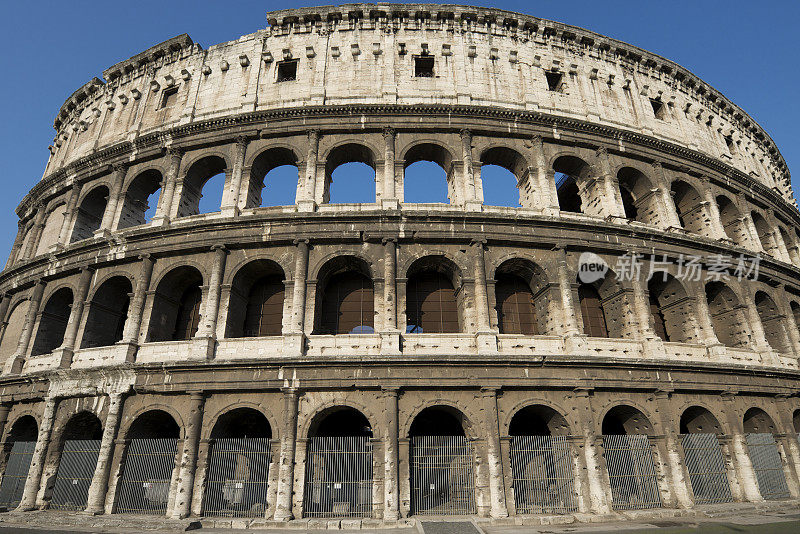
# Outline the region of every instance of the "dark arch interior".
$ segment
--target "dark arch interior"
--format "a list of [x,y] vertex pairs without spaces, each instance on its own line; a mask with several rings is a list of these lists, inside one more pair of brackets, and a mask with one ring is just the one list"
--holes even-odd
[[105,281],[96,292],[89,306],[89,311],[81,344],[81,348],[87,348],[113,345],[122,339],[125,322],[127,318],[130,296],[132,292],[132,284],[126,277],[118,276]]
[[230,411],[220,416],[213,428],[211,434],[211,439],[236,438],[271,438],[272,434],[271,427],[266,417],[260,412],[251,408],[242,407]]
[[560,211],[582,213],[584,207],[582,204],[578,183],[587,175],[589,167],[584,161],[579,158],[572,156],[561,156],[554,161],[553,165]]
[[36,441],[38,436],[38,426],[34,417],[30,415],[25,415],[16,420],[12,426],[6,442],[25,441]]
[[251,168],[249,188],[245,207],[250,208],[262,206],[278,206],[295,204],[295,200],[299,176],[298,177],[297,157],[291,149],[281,147],[266,150],[257,156],[253,162]]
[[527,282],[519,276],[509,273],[498,273],[495,284],[496,306],[499,332],[505,334],[513,334],[534,335],[539,334],[534,303],[534,296]]
[[336,437],[359,436],[372,437],[373,435],[371,426],[367,418],[359,411],[353,408],[347,407],[337,407],[326,411],[316,417],[309,430],[309,437]]
[[564,417],[552,408],[541,405],[532,405],[520,409],[513,417],[509,426],[509,436],[539,436],[562,435],[569,435],[569,427]]
[[152,410],[139,415],[130,427],[127,433],[127,439],[176,439],[180,438],[180,429],[173,417],[163,410]]
[[516,151],[506,147],[496,147],[486,150],[481,156],[481,181],[483,185],[484,199],[484,204],[489,205],[516,207],[520,206],[520,194],[517,186],[520,181],[527,173],[527,161]]
[[765,411],[758,408],[750,408],[745,414],[743,418],[744,433],[774,433],[776,429],[773,420]]
[[50,297],[43,310],[31,354],[35,356],[50,353],[61,345],[63,341],[73,302],[73,294],[70,288],[61,288]]
[[183,266],[175,269],[166,275],[158,285],[154,297],[154,302],[149,331],[149,341],[187,340],[194,336],[198,327],[201,296],[202,275],[195,267]]
[[285,291],[283,270],[277,263],[263,259],[253,261],[241,268],[234,277],[231,287],[230,303],[228,307],[228,317],[226,325],[226,337],[249,337],[278,335],[282,333],[283,310]]
[[98,186],[86,195],[79,205],[70,242],[74,242],[93,237],[95,231],[100,228],[106,207],[109,191],[107,187],[103,186]]
[[225,160],[218,156],[207,156],[192,164],[186,174],[183,184],[183,189],[178,209],[177,216],[181,217],[216,211],[220,209],[227,167]]
[[452,156],[443,147],[429,143],[423,143],[413,147],[406,152],[404,162],[404,176],[403,181],[404,201],[410,203],[447,203],[452,201],[448,185],[452,162]]
[[320,334],[365,334],[374,332],[374,293],[372,280],[360,272],[351,270],[340,272],[329,277],[324,286],[319,327]]
[[697,406],[693,406],[686,409],[681,416],[680,421],[680,434],[701,433],[708,433],[719,434],[723,432],[717,418],[708,410],[702,407]]
[[157,170],[148,170],[138,175],[131,182],[125,196],[117,227],[121,229],[144,224],[154,216],[158,201],[158,195],[163,177]]
[[582,316],[584,333],[591,337],[609,337],[608,327],[601,297],[598,290],[594,285],[588,284],[580,284],[578,292],[579,302]]
[[800,409],[794,411],[793,416],[793,425],[795,432],[800,433]]
[[326,178],[328,185],[324,202],[337,203],[374,203],[376,199],[375,190],[376,185],[375,162],[374,157],[370,149],[366,146],[354,143],[350,143],[335,148],[330,153],[326,162]]
[[438,406],[426,408],[421,411],[415,418],[411,425],[409,433],[410,437],[419,436],[465,436],[464,425],[464,416],[459,411],[449,407]]
[[679,220],[683,228],[693,233],[704,234],[708,222],[703,218],[702,207],[702,198],[695,188],[685,182],[680,180],[676,180],[671,187],[674,203]]
[[63,434],[63,440],[98,440],[102,438],[102,424],[96,415],[90,412],[83,411],[71,417],[65,426]]
[[652,425],[644,414],[631,406],[622,405],[612,408],[605,416],[602,423],[602,435],[645,435],[652,434],[653,430]]

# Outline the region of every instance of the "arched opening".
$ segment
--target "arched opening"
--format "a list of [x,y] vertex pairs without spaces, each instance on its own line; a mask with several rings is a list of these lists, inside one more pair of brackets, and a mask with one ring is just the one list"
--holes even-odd
[[800,261],[800,257],[797,249],[792,242],[790,238],[789,234],[784,227],[780,226],[778,228],[781,238],[789,256],[788,259],[791,264],[797,265]]
[[[39,241],[36,247],[35,256],[47,253],[53,245],[58,243],[65,216],[66,204],[61,204],[53,209],[46,217],[44,226],[39,237]],[[28,238],[30,235],[30,230],[25,237]],[[21,250],[25,250],[24,246]]]
[[459,312],[463,293],[455,288],[461,285],[455,282],[458,278],[458,271],[454,264],[443,257],[427,257],[416,261],[409,269],[406,290],[406,333],[455,333],[461,331]]
[[5,467],[0,484],[0,505],[10,509],[15,508],[20,502],[23,493],[38,435],[38,426],[36,420],[31,415],[25,415],[16,420],[12,426],[3,444],[3,463]]
[[153,297],[153,303],[151,317],[148,332],[148,342],[190,340],[196,333],[199,325],[202,294],[201,288],[203,281],[201,273],[195,267],[183,266],[170,271],[160,282]]
[[342,256],[329,261],[320,271],[317,298],[316,333],[332,335],[341,334],[367,334],[374,333],[374,290],[369,267],[363,260],[349,256]]
[[758,291],[755,295],[754,301],[760,318],[766,339],[771,348],[777,352],[786,353],[792,352],[791,345],[784,324],[784,315],[781,313],[773,299],[766,293],[762,291]]
[[751,215],[761,246],[764,252],[776,258],[780,258],[780,253],[769,223],[757,212],[752,212]]
[[687,183],[681,180],[675,180],[672,184],[671,191],[679,221],[684,229],[693,233],[709,237],[712,228],[711,221],[703,202],[703,198],[697,190]]
[[737,296],[728,286],[721,282],[711,282],[706,285],[706,295],[713,328],[717,338],[722,344],[732,347],[747,347],[750,343],[750,336],[748,327]]
[[538,324],[535,312],[534,297],[530,288],[525,281],[516,275],[502,273],[497,276],[495,285],[496,305],[498,320],[498,326],[500,334],[513,334],[538,335]]
[[120,275],[106,280],[96,291],[90,303],[82,341],[81,348],[88,348],[112,345],[122,340],[124,327],[127,317],[132,285],[129,279]]
[[792,419],[793,421],[793,426],[794,430],[796,433],[800,433],[800,409],[794,411]]
[[752,463],[761,496],[767,500],[777,500],[790,498],[783,467],[784,463],[775,438],[776,427],[773,420],[764,410],[757,408],[750,408],[744,413],[743,424],[749,457]]
[[160,197],[161,185],[163,177],[159,171],[152,169],[138,174],[130,183],[124,197],[117,228],[122,229],[142,225],[150,221],[155,215]]
[[83,199],[80,204],[76,215],[70,242],[71,243],[90,238],[94,236],[94,232],[100,228],[105,211],[109,194],[109,189],[105,186],[99,186],[90,191]]
[[727,469],[723,453],[717,435],[723,432],[717,419],[707,409],[697,406],[693,406],[686,409],[680,417],[680,439],[684,454],[685,463],[690,480],[695,502],[704,504],[724,502],[729,502],[733,500],[727,475]]
[[115,513],[166,514],[169,492],[174,475],[176,464],[177,443],[180,436],[180,429],[173,417],[163,410],[150,410],[139,415],[126,432],[127,445],[125,449],[121,475],[118,483]]
[[573,460],[574,452],[567,438],[570,434],[569,426],[563,416],[551,408],[543,405],[532,405],[523,408],[514,415],[509,426],[509,433],[512,437],[510,454],[516,509],[516,513],[568,513],[577,511],[578,501],[574,483],[574,467]]
[[315,417],[309,429],[309,445],[307,453],[303,513],[304,517],[372,517],[373,466],[372,431],[370,423],[360,411],[350,407],[338,406],[324,411]]
[[584,332],[587,336],[608,338],[609,335],[603,303],[598,290],[594,285],[588,284],[580,284],[578,291],[578,295]]
[[[800,304],[794,301],[790,302],[790,308],[795,322],[795,326],[800,329]],[[2,345],[4,344],[0,343],[0,359],[4,353],[5,354],[2,350]],[[3,339],[3,343],[5,342],[5,336]]]
[[[481,156],[481,181],[483,185],[484,201],[485,205],[516,207],[527,204],[523,201],[526,193],[519,189],[519,184],[523,183],[528,173],[528,165],[523,156],[513,149],[502,147],[496,147],[485,150]],[[527,195],[534,188],[535,184],[527,182]]]
[[204,515],[209,516],[242,517],[263,517],[268,506],[267,495],[271,454],[271,444],[272,432],[268,421],[262,413],[254,409],[245,407],[234,409],[220,416],[212,430],[203,508]]
[[747,246],[749,242],[746,225],[736,205],[727,196],[721,195],[716,197],[721,223],[727,236],[737,245],[743,247]]
[[630,167],[622,167],[617,174],[625,214],[628,219],[655,226],[659,225],[660,220],[659,213],[658,198],[650,181],[645,174],[638,170]]
[[219,211],[221,207],[222,199],[228,170],[226,161],[218,156],[207,156],[192,164],[186,173],[182,187],[180,201],[177,212],[177,217],[182,217]]
[[29,307],[29,300],[25,299],[15,305],[8,316],[5,329],[2,334],[2,338],[0,341],[0,366],[2,366],[7,359],[15,353],[17,348]]
[[743,420],[743,428],[745,433],[773,433],[776,431],[776,427],[771,417],[763,410],[759,408],[750,408],[745,413]]
[[415,515],[462,515],[475,513],[475,483],[473,469],[475,461],[473,448],[465,433],[466,422],[463,413],[448,406],[433,406],[422,410],[412,422],[409,432],[411,443],[411,513]]
[[326,180],[324,203],[376,203],[376,169],[375,158],[371,150],[362,144],[349,143],[337,147],[329,153],[325,166]]
[[234,277],[231,288],[226,327],[226,338],[257,337],[281,335],[282,331],[284,300],[285,296],[284,273],[278,264],[269,260],[255,260],[242,267]]
[[404,160],[404,176],[403,180],[404,196],[404,202],[413,203],[445,203],[457,204],[459,200],[453,184],[453,173],[452,156],[449,151],[439,145],[431,143],[423,143],[414,146],[406,152]]
[[561,156],[555,160],[553,164],[559,207],[561,211],[577,213],[598,214],[598,210],[602,197],[598,196],[597,186],[593,184],[588,186],[584,183],[590,178],[591,168],[588,164],[579,158],[572,156]]
[[84,510],[87,505],[89,488],[93,477],[99,454],[102,435],[102,424],[94,413],[83,411],[71,417],[65,426],[61,438],[61,450],[56,477],[53,487],[50,507],[55,509],[75,511]]
[[36,336],[31,353],[32,357],[50,353],[62,345],[73,302],[73,294],[71,289],[65,287],[56,291],[48,300],[42,311]]
[[[527,260],[515,258],[505,262],[498,267],[495,273],[495,308],[497,316],[497,325],[500,333],[520,333],[528,335],[551,335],[561,331],[557,317],[560,311],[558,289],[549,285],[547,275],[541,267]],[[530,299],[530,311],[527,303]]]
[[648,435],[654,434],[652,424],[642,412],[631,406],[619,405],[608,411],[602,422],[603,447],[612,493],[612,509],[641,509],[661,507],[661,499],[657,482],[657,474]]
[[281,206],[295,204],[299,178],[298,159],[291,149],[280,147],[265,150],[256,157],[251,166],[250,177],[245,207],[250,208],[262,206]]
[[692,305],[692,300],[681,283],[674,277],[664,272],[657,272],[648,282],[649,299],[651,315],[653,319],[655,332],[664,341],[691,343],[698,340],[694,309]]

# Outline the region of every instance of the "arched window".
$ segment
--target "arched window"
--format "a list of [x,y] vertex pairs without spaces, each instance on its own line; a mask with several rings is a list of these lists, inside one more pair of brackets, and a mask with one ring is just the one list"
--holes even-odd
[[778,352],[787,353],[792,352],[791,346],[784,325],[784,318],[773,299],[763,291],[758,291],[755,296],[754,300],[763,328],[766,339],[771,348]]
[[453,171],[451,154],[440,145],[429,143],[423,143],[414,146],[405,153],[404,160],[404,176],[403,180],[404,202],[411,203],[457,203],[456,191],[454,189],[452,175]]
[[650,311],[653,321],[653,325],[655,333],[658,337],[664,341],[671,341],[671,340],[667,332],[664,315],[662,311],[657,297],[650,293],[649,300]]
[[297,164],[297,158],[293,151],[287,148],[278,147],[266,150],[257,156],[251,166],[250,178],[245,207],[252,208],[263,206],[282,206],[295,204],[299,178],[299,170]]
[[500,274],[496,281],[495,291],[497,303],[498,325],[500,334],[512,334],[535,335],[539,334],[536,320],[533,295],[529,286],[518,276],[507,274]]
[[104,186],[99,186],[94,189],[84,197],[79,206],[74,225],[70,242],[75,242],[93,237],[95,231],[100,228],[106,207],[109,194],[108,188]]
[[586,284],[581,284],[578,291],[580,306],[583,322],[583,329],[585,334],[591,337],[609,337],[603,305],[598,291],[594,286]]
[[328,203],[376,203],[376,185],[375,158],[370,149],[366,146],[354,143],[349,143],[335,148],[329,154],[326,163],[326,192],[323,202]]
[[180,203],[177,212],[177,217],[182,217],[219,211],[221,205],[226,176],[227,164],[224,159],[218,156],[207,156],[192,164],[188,170],[183,181]]
[[29,300],[23,300],[14,306],[7,318],[6,323],[6,327],[2,334],[2,340],[0,340],[0,366],[11,356],[15,353],[18,345],[29,306]]
[[41,315],[38,329],[31,353],[32,356],[47,354],[59,347],[63,342],[73,302],[73,292],[68,288],[61,288],[50,297],[45,306]]
[[124,197],[117,228],[122,229],[144,224],[153,218],[155,214],[160,194],[161,183],[163,179],[159,171],[150,169],[136,176],[130,183]]
[[98,460],[102,435],[102,425],[96,414],[86,411],[82,411],[72,416],[67,423],[58,441],[60,455],[57,472],[53,485],[49,508],[61,510],[82,511],[86,508],[91,479]]
[[61,204],[50,212],[46,218],[44,227],[39,238],[39,242],[36,248],[35,255],[40,255],[48,252],[51,246],[58,243],[65,214],[65,205]]
[[678,218],[683,228],[688,231],[699,235],[710,236],[712,227],[710,218],[705,208],[703,200],[701,196],[696,189],[687,183],[681,180],[675,180],[672,185],[671,190]]
[[272,275],[261,278],[253,284],[248,296],[244,329],[244,337],[252,337],[278,335],[282,334],[282,323],[284,300],[284,283],[281,276]]
[[638,170],[630,167],[623,167],[617,174],[625,214],[628,219],[652,225],[658,225],[660,221],[659,214],[658,198],[653,192],[653,187],[648,177]]
[[89,310],[82,340],[81,348],[87,348],[113,345],[122,339],[124,326],[127,318],[130,295],[132,288],[131,282],[125,277],[118,276],[105,281],[98,289],[89,305]]
[[716,199],[721,220],[721,223],[726,234],[734,243],[740,246],[747,246],[749,241],[747,229],[740,213],[733,202],[727,196],[720,195]]
[[454,333],[460,331],[457,305],[454,288],[450,278],[441,272],[431,271],[421,271],[409,278],[407,285],[407,303],[406,312],[408,333]]
[[[527,176],[528,168],[527,162],[519,153],[512,149],[504,147],[497,147],[486,150],[481,156],[481,181],[483,185],[484,204],[489,205],[516,207],[529,204],[524,201],[525,192],[519,189],[518,185]],[[536,184],[528,184],[528,189],[533,189]]]
[[561,156],[554,161],[553,165],[560,211],[593,214],[599,213],[599,204],[602,200],[602,196],[596,183],[581,191],[579,186],[587,182],[591,171],[590,166],[582,160],[573,156]]
[[374,295],[372,281],[363,274],[356,272],[344,272],[332,276],[325,284],[320,323],[320,334],[361,334],[374,332]]
[[655,332],[663,341],[682,342],[686,343],[698,341],[697,329],[695,321],[695,312],[692,301],[688,296],[686,291],[679,281],[670,275],[659,271],[648,282],[650,309]]
[[188,340],[195,336],[198,329],[200,317],[200,308],[202,296],[202,292],[199,286],[193,286],[185,290],[180,299],[178,306],[175,328],[171,339],[175,341],[184,340]]
[[764,252],[776,258],[780,258],[780,252],[770,225],[758,212],[752,212],[751,216],[761,245]]
[[148,341],[174,341],[191,339],[196,333],[199,323],[199,314],[202,294],[201,287],[203,281],[201,273],[193,267],[183,266],[174,269],[164,276],[157,286],[153,299],[153,305],[148,333]]
[[735,293],[722,282],[711,282],[706,285],[706,297],[714,331],[719,341],[726,346],[737,347],[747,347],[750,342],[750,335],[747,323],[742,313],[739,300]]

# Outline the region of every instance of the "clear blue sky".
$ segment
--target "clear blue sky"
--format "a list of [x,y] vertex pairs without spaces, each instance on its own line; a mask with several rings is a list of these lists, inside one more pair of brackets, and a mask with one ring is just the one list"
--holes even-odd
[[[266,11],[319,4],[315,2],[136,0],[131,2],[43,1],[8,1],[4,2],[0,39],[2,43],[0,97],[2,112],[0,123],[0,153],[4,162],[2,177],[3,194],[0,198],[0,256],[5,260],[16,232],[17,220],[14,210],[27,191],[41,178],[54,134],[52,120],[67,96],[95,75],[99,77],[104,69],[157,43],[184,32],[204,47],[234,39],[266,26]],[[800,122],[798,91],[800,76],[797,35],[800,27],[800,3],[789,1],[669,1],[661,2],[596,0],[549,1],[531,2],[498,0],[472,4],[502,8],[579,26],[631,43],[677,62],[710,83],[754,117],[773,137],[793,173],[795,191],[800,183],[800,147],[796,130]]]

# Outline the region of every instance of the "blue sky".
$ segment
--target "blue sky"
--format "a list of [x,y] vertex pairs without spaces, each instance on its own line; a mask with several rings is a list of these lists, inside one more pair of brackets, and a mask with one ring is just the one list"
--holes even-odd
[[[5,2],[0,37],[2,43],[0,97],[0,150],[4,163],[0,201],[0,256],[6,257],[17,229],[16,205],[41,177],[54,134],[53,119],[66,98],[94,75],[100,77],[102,70],[159,42],[185,32],[204,47],[233,39],[266,26],[266,11],[318,4],[317,2],[138,0],[131,2],[92,2],[73,0],[69,2],[44,1]],[[788,1],[683,1],[659,2],[596,0],[549,1],[529,2],[497,0],[471,3],[516,11],[579,26],[631,43],[677,62],[710,83],[754,117],[774,139],[794,174],[793,185],[797,191],[800,178],[800,149],[796,132],[800,118],[797,89],[800,84],[797,35],[800,22],[800,3]],[[334,177],[333,197],[343,193],[344,185]]]

